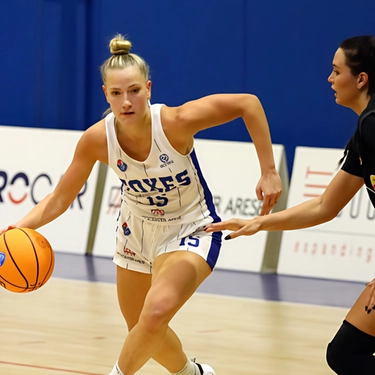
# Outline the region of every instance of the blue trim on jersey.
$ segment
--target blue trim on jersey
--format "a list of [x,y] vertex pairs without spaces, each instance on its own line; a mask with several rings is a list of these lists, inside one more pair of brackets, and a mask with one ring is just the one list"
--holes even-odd
[[212,235],[212,240],[210,248],[207,259],[207,262],[213,271],[219,256],[222,243],[222,232],[220,231],[218,232],[213,232]]
[[[201,184],[203,188],[204,197],[209,211],[214,223],[216,222],[220,222],[221,218],[217,215],[215,206],[213,202],[213,197],[211,192],[204,178],[196,155],[195,150],[193,150],[190,155],[193,163],[197,172],[198,177]],[[222,232],[220,231],[218,232],[212,232],[212,240],[210,248],[207,259],[207,262],[213,271],[216,264],[220,251],[222,243]]]
[[217,215],[215,206],[213,202],[213,199],[212,194],[204,178],[201,170],[199,164],[196,154],[194,148],[190,155],[197,172],[198,177],[201,184],[203,188],[204,196],[211,217],[214,219],[213,222],[221,222],[221,218]]

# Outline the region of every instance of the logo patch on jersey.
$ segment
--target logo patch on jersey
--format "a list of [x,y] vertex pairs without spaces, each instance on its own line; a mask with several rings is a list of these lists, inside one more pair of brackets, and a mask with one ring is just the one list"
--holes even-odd
[[130,228],[129,230],[128,225],[125,221],[122,225],[122,229],[125,236],[129,236],[131,233]]
[[159,160],[163,163],[160,166],[160,168],[163,168],[169,165],[174,163],[174,161],[169,159],[169,156],[167,154],[163,154],[159,156]]
[[375,175],[370,175],[370,180],[373,187],[375,190]]
[[117,167],[123,172],[125,172],[127,169],[127,165],[120,159],[118,159],[117,163]]
[[165,211],[161,209],[152,209],[151,212],[153,215],[158,216],[163,216],[165,215]]
[[124,253],[133,257],[137,256],[136,255],[136,253],[132,251],[128,248],[125,247],[123,251],[124,251]]
[[163,163],[167,163],[169,159],[169,156],[166,154],[162,154],[161,156],[160,154],[159,160]]

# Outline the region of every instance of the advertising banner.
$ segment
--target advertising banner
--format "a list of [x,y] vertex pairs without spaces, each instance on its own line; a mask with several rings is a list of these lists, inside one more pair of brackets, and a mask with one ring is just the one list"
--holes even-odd
[[[369,200],[364,186],[332,221],[310,228],[292,231],[285,231],[282,236],[278,269],[278,273],[282,274],[366,282],[370,281],[375,275],[375,236],[374,227],[375,212]],[[297,146],[295,156],[287,206],[291,207],[322,194],[338,170],[338,162],[343,154],[343,150],[301,147]]]
[[[22,127],[0,126],[0,227],[4,228],[20,219],[26,214],[41,200],[54,189],[71,161],[73,157],[75,147],[82,133],[81,131],[46,129],[39,129]],[[86,250],[96,187],[98,165],[95,165],[90,177],[68,210],[56,220],[38,229],[50,242],[54,250],[63,252],[84,254]]]

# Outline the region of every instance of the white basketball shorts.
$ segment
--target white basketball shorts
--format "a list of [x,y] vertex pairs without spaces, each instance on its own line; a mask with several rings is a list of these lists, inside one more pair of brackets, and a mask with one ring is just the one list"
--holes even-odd
[[118,222],[116,252],[113,259],[114,263],[123,268],[144,273],[152,273],[152,263],[158,255],[165,253],[177,251],[190,251],[196,253],[206,260],[210,267],[214,269],[216,263],[220,252],[221,244],[222,232],[206,233],[203,229],[204,226],[212,222],[211,218],[190,224],[162,225],[141,219],[128,212],[125,220],[120,218]]

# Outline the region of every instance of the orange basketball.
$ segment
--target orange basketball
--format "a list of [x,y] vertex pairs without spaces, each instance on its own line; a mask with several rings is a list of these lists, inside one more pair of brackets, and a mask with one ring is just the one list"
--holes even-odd
[[55,260],[53,251],[50,244],[45,237],[36,231],[28,228],[13,228],[0,235],[0,285],[9,291],[18,293],[22,293],[34,291],[38,289],[48,281],[52,274],[54,267]]

